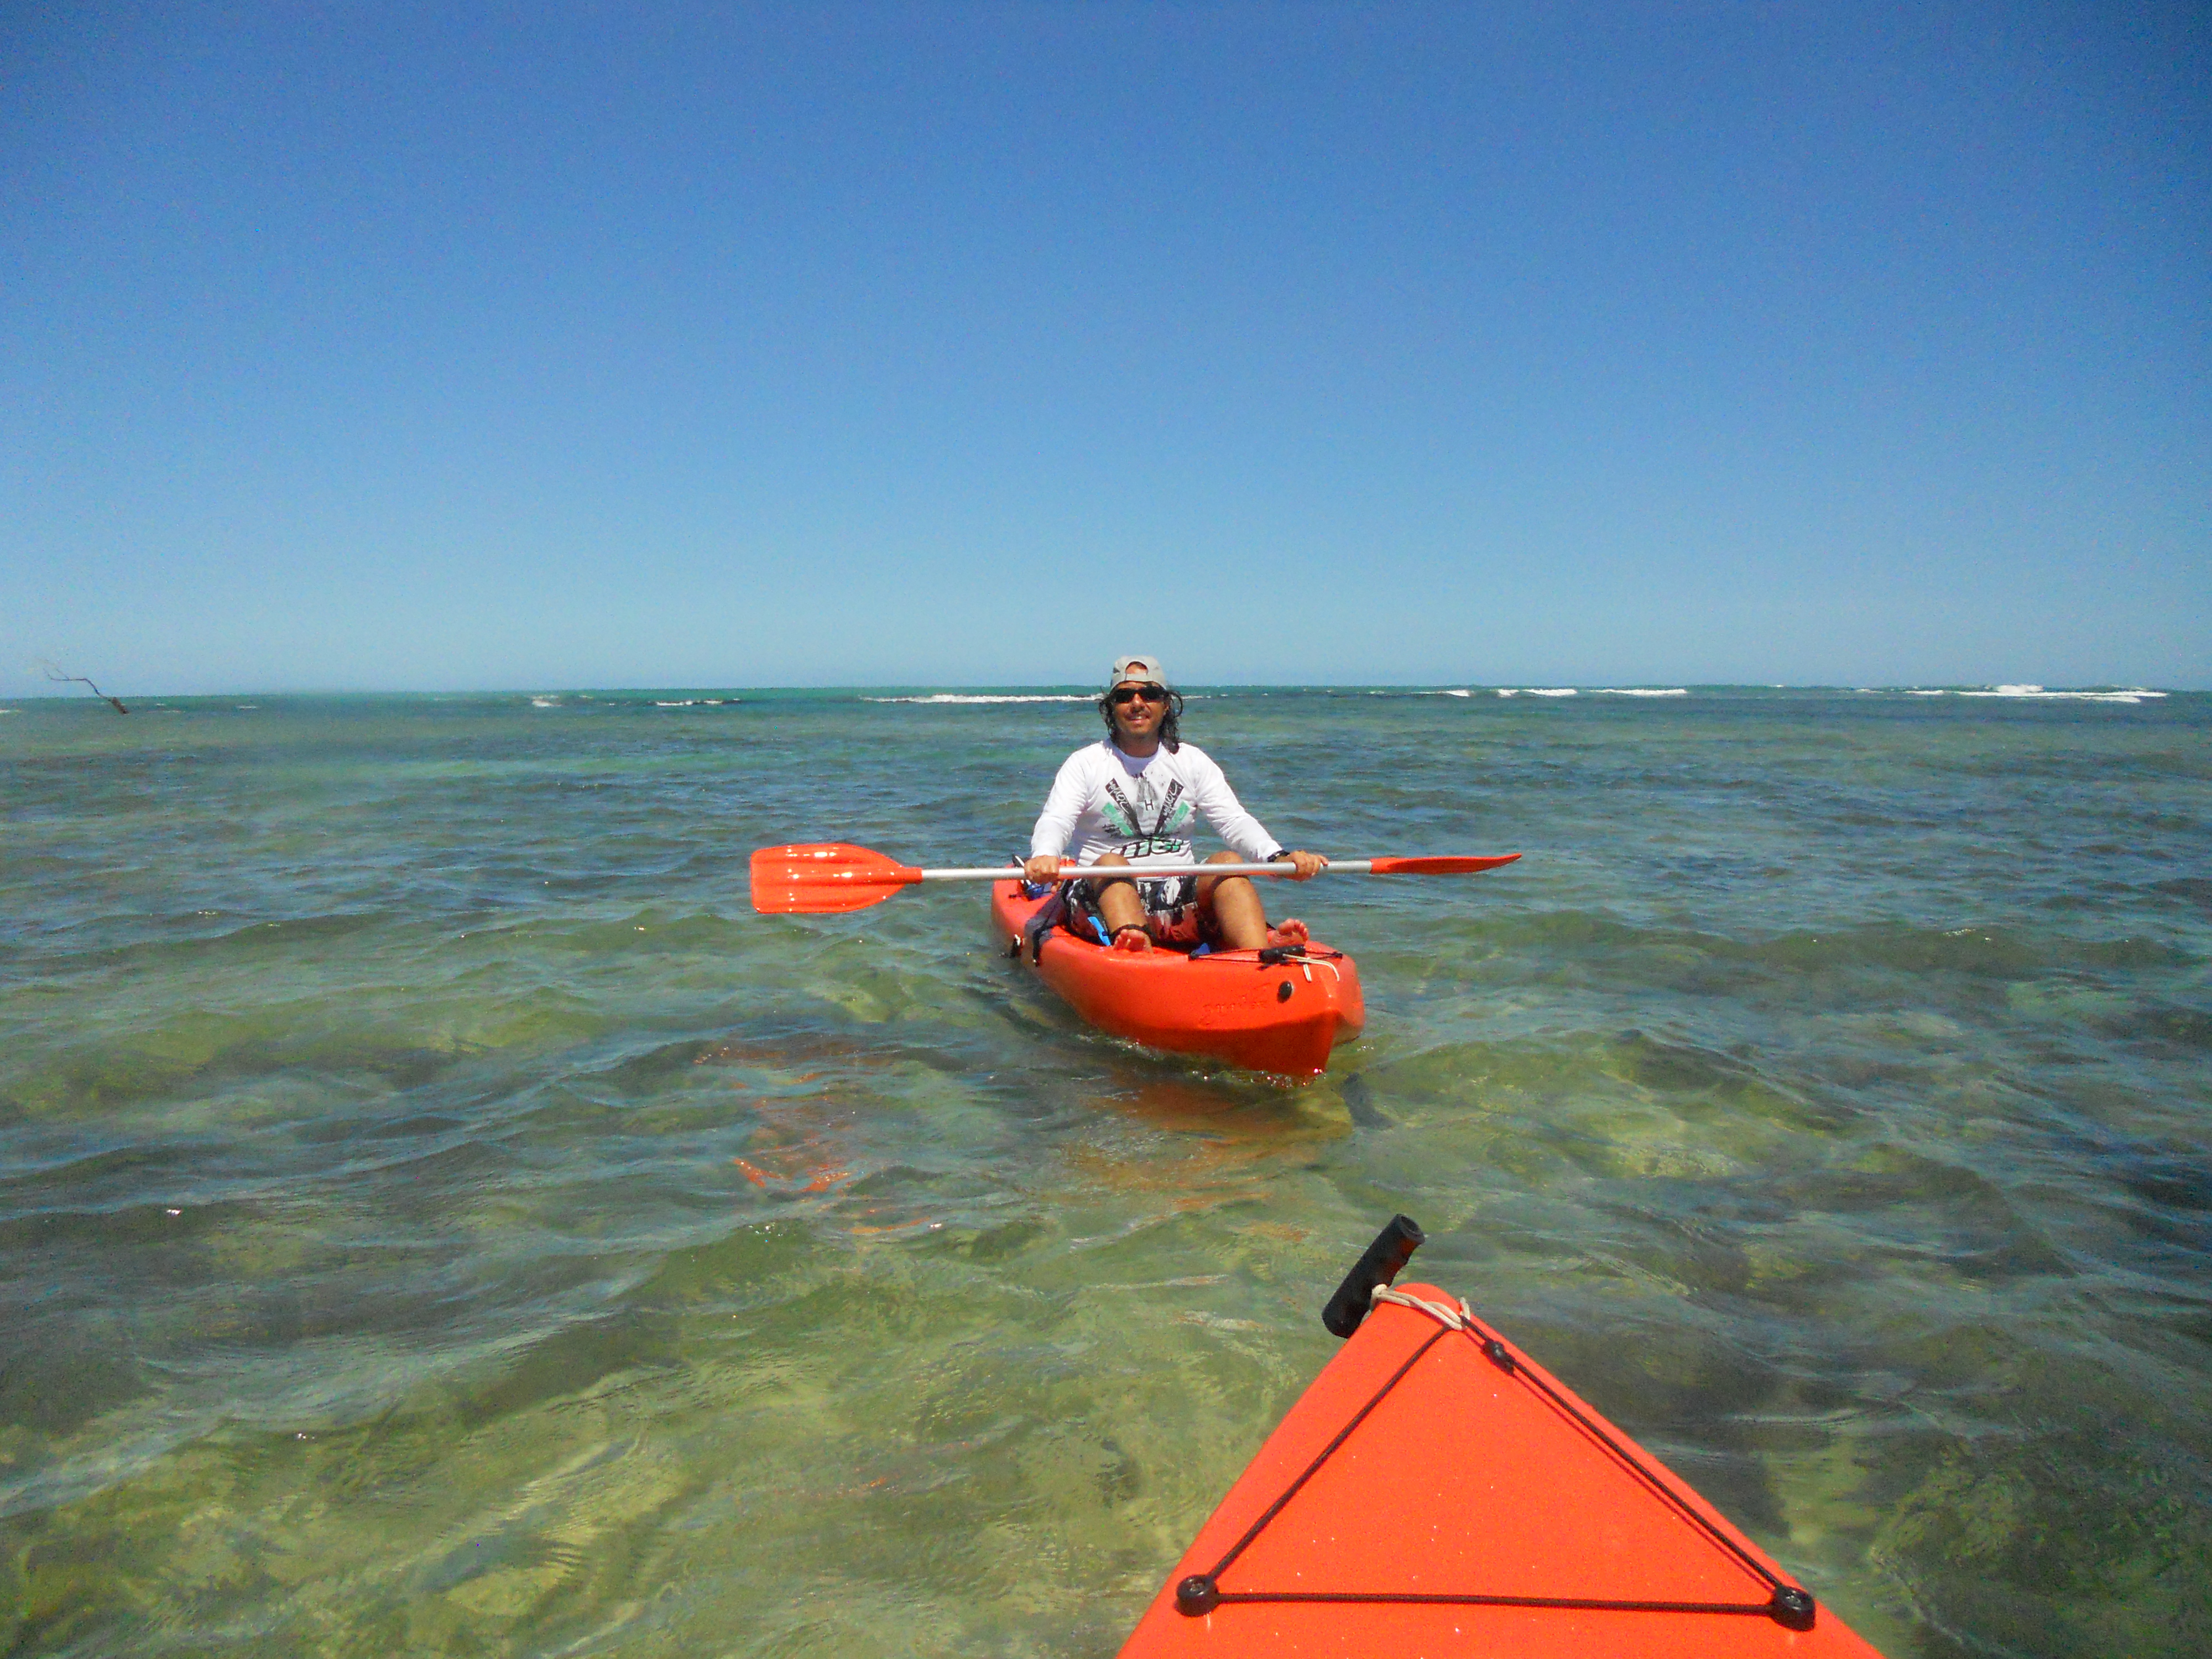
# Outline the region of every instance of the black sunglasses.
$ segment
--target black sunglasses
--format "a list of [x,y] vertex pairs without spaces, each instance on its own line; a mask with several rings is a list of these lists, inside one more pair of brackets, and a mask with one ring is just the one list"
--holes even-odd
[[1109,701],[1115,706],[1123,706],[1139,700],[1150,702],[1164,702],[1168,695],[1164,688],[1155,685],[1127,686],[1115,689],[1111,692]]

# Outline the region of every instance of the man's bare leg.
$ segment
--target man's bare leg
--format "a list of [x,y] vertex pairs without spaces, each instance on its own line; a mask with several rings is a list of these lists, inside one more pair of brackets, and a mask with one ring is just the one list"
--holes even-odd
[[[1146,923],[1141,901],[1133,881],[1121,880],[1094,886],[1098,910],[1115,947],[1139,952],[1152,949],[1148,933],[1141,931],[1124,935],[1121,930],[1126,927],[1144,930]],[[1127,860],[1118,854],[1107,854],[1100,856],[1093,867],[1109,866],[1127,868]]]
[[[1274,943],[1304,943],[1308,936],[1304,923],[1287,917],[1271,934],[1255,882],[1246,877],[1200,878],[1198,883],[1198,902],[1202,909],[1211,910],[1224,950],[1256,950]],[[1243,863],[1240,854],[1225,849],[1206,860],[1210,863]]]

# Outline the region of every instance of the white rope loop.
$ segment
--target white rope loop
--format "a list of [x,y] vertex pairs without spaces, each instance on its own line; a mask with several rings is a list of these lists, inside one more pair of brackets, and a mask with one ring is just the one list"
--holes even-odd
[[1463,1297],[1455,1305],[1433,1302],[1378,1285],[1372,1292],[1371,1304],[1389,1303],[1426,1314],[1455,1332],[1471,1332],[1475,1330],[1471,1307]]

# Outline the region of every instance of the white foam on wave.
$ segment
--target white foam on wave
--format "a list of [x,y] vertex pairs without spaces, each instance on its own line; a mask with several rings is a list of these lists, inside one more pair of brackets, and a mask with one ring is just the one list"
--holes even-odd
[[[1583,695],[1638,697],[1680,697],[1690,695],[1686,688],[1614,687],[1559,688],[1522,687],[1518,688],[1498,688],[1496,695],[1502,697],[1525,696],[1545,697],[1569,697]],[[1465,696],[1465,691],[1449,694]]]
[[2138,687],[2113,690],[2048,690],[2039,684],[2000,684],[1992,688],[1961,691],[1957,695],[1972,697],[2044,701],[2069,701],[2136,705],[2148,698],[2163,698],[2167,693]]
[[559,700],[556,696],[533,696],[530,699],[532,707],[542,708],[556,708],[559,706]]
[[864,697],[862,701],[882,704],[956,705],[979,705],[1045,703],[1082,703],[1095,701],[1087,695],[1053,694],[965,694],[939,693],[926,695]]
[[741,701],[736,698],[701,698],[702,699],[653,700],[653,706],[661,708],[718,707]]

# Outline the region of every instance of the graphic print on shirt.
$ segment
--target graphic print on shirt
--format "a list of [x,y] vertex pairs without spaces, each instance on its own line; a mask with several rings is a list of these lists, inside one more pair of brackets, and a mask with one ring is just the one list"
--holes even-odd
[[1102,813],[1109,826],[1124,836],[1133,838],[1141,835],[1135,808],[1129,801],[1117,781],[1109,781],[1104,787],[1108,803]]
[[[1136,780],[1139,803],[1132,803],[1116,780],[1107,782],[1104,791],[1109,801],[1103,814],[1110,825],[1129,840],[1181,840],[1174,833],[1190,823],[1194,812],[1182,797],[1185,788],[1180,779],[1171,782],[1164,798],[1155,799],[1149,777],[1140,776]],[[1145,807],[1152,807],[1152,821],[1148,827],[1145,821]]]
[[[1194,811],[1183,798],[1184,786],[1181,780],[1172,781],[1164,796],[1156,799],[1150,777],[1140,774],[1135,780],[1138,799],[1133,803],[1117,779],[1107,782],[1103,792],[1109,799],[1103,811],[1109,824],[1126,838],[1116,850],[1133,862],[1154,858],[1186,861],[1194,857],[1190,842],[1173,833],[1190,823]],[[1139,881],[1136,884],[1143,907],[1149,915],[1175,919],[1195,900],[1195,877],[1184,877]]]

